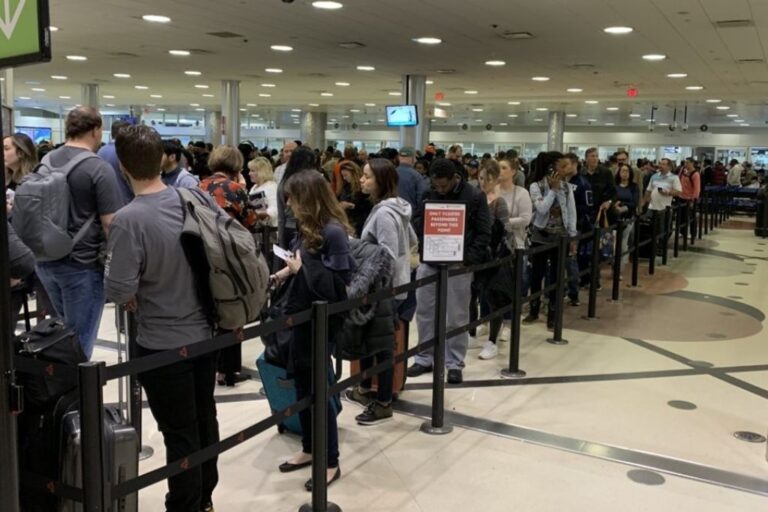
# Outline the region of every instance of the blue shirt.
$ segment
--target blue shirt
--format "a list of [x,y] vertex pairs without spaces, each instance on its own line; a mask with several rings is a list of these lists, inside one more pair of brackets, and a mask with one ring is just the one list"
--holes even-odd
[[423,178],[413,167],[406,165],[401,165],[397,168],[398,178],[398,196],[410,203],[413,212],[417,210],[421,199],[428,189]]
[[134,194],[129,184],[120,169],[119,161],[116,152],[114,141],[111,141],[110,143],[104,146],[98,151],[97,155],[109,163],[112,167],[115,173],[119,187],[120,195],[123,200],[124,205],[129,203],[134,199]]
[[549,188],[547,180],[531,183],[530,192],[534,210],[533,224],[536,228],[545,229],[549,223],[550,211],[556,200],[561,209],[562,221],[568,235],[573,237],[578,235],[576,223],[576,218],[577,214],[575,202],[571,185],[565,182],[561,182],[561,186],[559,190],[555,191]]

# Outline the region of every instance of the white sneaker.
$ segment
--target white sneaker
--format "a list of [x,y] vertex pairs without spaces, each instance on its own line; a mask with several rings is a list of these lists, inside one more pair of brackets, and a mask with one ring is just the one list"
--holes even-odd
[[502,342],[508,342],[511,338],[511,328],[507,327],[503,327],[500,331],[497,341]]
[[480,338],[487,337],[489,334],[489,329],[487,324],[482,324],[476,328],[476,337]]
[[498,349],[497,345],[490,341],[486,341],[483,348],[478,357],[482,360],[487,360],[492,359],[498,356]]
[[483,347],[484,345],[483,341],[477,337],[474,337],[470,336],[469,339],[468,349],[478,349]]

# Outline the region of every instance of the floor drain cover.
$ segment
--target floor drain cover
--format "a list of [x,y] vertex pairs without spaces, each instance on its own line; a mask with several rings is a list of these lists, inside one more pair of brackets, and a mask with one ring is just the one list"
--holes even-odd
[[704,368],[711,368],[715,365],[711,363],[706,361],[689,361],[688,363],[690,366]]
[[661,474],[651,471],[634,469],[627,472],[628,478],[637,483],[647,485],[657,486],[665,484],[665,478]]
[[748,286],[749,284],[750,283],[742,282],[737,282],[734,284],[741,286]]
[[678,400],[672,400],[667,403],[671,407],[683,410],[694,410],[698,408],[694,403],[686,401]]
[[734,437],[740,440],[752,443],[762,443],[766,442],[766,437],[757,433],[746,431],[739,431],[734,433]]

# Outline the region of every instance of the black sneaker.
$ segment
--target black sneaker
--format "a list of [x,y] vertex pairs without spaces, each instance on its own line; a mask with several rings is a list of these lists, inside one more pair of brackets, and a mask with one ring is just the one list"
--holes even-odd
[[523,324],[528,325],[535,323],[538,319],[538,315],[529,314],[529,315],[525,317],[522,321]]
[[200,512],[214,512],[214,508],[211,501],[201,504]]
[[569,301],[570,306],[577,307],[581,305],[580,301],[579,301],[578,297],[574,297],[576,298],[570,298]]
[[351,389],[345,390],[344,397],[349,401],[367,408],[374,400],[375,398],[375,393],[371,390],[365,392],[361,392],[359,386],[356,386]]
[[417,377],[429,372],[432,372],[433,369],[432,366],[425,366],[418,363],[415,363],[407,369],[407,377]]
[[393,418],[393,410],[391,404],[383,405],[376,401],[372,401],[366,408],[364,412],[355,417],[358,424],[363,425],[371,425],[383,423]]
[[447,382],[450,384],[461,384],[463,381],[463,374],[461,369],[448,369],[447,374]]

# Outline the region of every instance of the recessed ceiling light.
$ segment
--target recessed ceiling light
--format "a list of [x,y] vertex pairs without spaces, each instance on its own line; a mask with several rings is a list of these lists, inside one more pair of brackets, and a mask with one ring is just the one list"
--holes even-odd
[[173,55],[174,56],[188,56],[192,53],[191,52],[187,50],[169,50],[169,54]]
[[434,81],[432,80],[428,80],[424,83],[426,83],[426,85],[433,85],[434,83]]
[[262,93],[258,94],[259,97],[263,97],[266,98],[271,97],[271,94]]
[[566,117],[570,118],[574,118],[579,116],[576,114],[567,114]]
[[295,118],[301,117],[298,115],[300,114],[291,114],[290,117]]
[[350,112],[353,113],[358,113],[361,111],[358,109],[350,109]]
[[591,118],[592,119],[587,119],[588,122],[597,122],[597,119]]
[[606,110],[609,111],[618,111],[619,109],[619,107],[607,107]]
[[271,83],[263,83],[262,82],[261,87],[269,88],[273,88],[277,86],[276,85]]
[[733,118],[739,117],[738,116],[738,114],[727,114],[726,117]]
[[116,97],[113,95],[103,95],[103,98],[106,99],[113,99]]
[[130,74],[122,73],[117,73],[113,74],[114,77],[124,79],[131,78],[131,76]]
[[[107,107],[115,107],[115,104],[108,103],[104,105]],[[160,110],[159,108],[158,110]]]
[[403,94],[399,91],[392,91],[388,93],[391,96],[400,96]]
[[628,34],[633,32],[633,28],[625,26],[614,26],[610,27],[604,28],[604,32],[614,35],[623,35]]
[[585,104],[596,105],[594,104],[599,104],[599,101],[595,100],[587,100],[586,99]]
[[247,103],[246,106],[249,107],[256,107],[257,105],[258,104],[251,103]]
[[688,86],[687,85],[686,90],[693,91],[699,91],[704,89],[704,87],[702,86]]
[[337,122],[337,119],[333,118],[334,119],[330,119],[330,122]]
[[522,103],[519,101],[510,101],[509,100],[508,105],[519,105]]
[[506,62],[502,60],[490,60],[485,62],[485,65],[496,67],[502,66],[506,65]]
[[332,97],[333,95],[333,93],[327,92],[321,92],[320,95],[326,97]]
[[447,107],[451,106],[451,103],[447,102],[441,102],[437,104],[439,105],[437,106]]
[[312,3],[313,7],[321,9],[334,10],[342,8],[344,6],[340,2],[332,1],[321,0],[319,1],[315,1]]
[[146,90],[150,88],[147,86],[141,85],[137,85],[133,87],[138,90]]
[[164,112],[167,110],[164,108],[157,108],[157,111],[160,112]]
[[498,124],[500,125],[498,126],[508,126],[508,123],[504,122],[502,122]]
[[377,122],[385,122],[385,119],[377,119]]
[[531,80],[541,82],[545,82],[550,80],[550,78],[545,76],[535,76],[531,78]]
[[31,88],[31,91],[36,92],[44,92],[47,90],[43,88]]
[[414,38],[413,41],[421,44],[430,45],[436,45],[442,43],[442,40],[438,38],[432,37],[420,37],[418,38]]
[[150,97],[153,98],[159,99],[163,97],[162,95],[156,94],[151,94]]
[[209,89],[209,85],[203,84],[197,84],[193,87],[200,89]]
[[171,18],[166,16],[158,15],[153,15],[149,14],[151,15],[143,15],[142,18],[144,21],[156,23],[167,23],[171,22]]
[[511,118],[517,118],[518,116],[518,114],[509,114],[508,117]]
[[203,108],[196,108],[195,110],[199,112],[202,112],[206,110]]
[[278,68],[267,68],[266,67],[265,72],[270,73],[276,73],[274,74],[282,73],[283,71],[282,69]]
[[154,107],[157,105],[153,103],[147,103],[146,106],[149,107]]
[[342,118],[347,119],[348,119],[352,116],[347,115],[343,115]]
[[630,114],[629,117],[634,118],[638,118],[642,116],[640,114],[632,113],[634,114]]
[[666,55],[660,54],[647,54],[642,56],[643,59],[647,61],[662,61],[666,59]]
[[49,30],[52,32],[56,32],[60,30],[58,27],[54,26],[49,26]]
[[272,45],[270,48],[275,51],[286,52],[288,52],[293,51],[293,47],[286,45]]
[[604,124],[606,125],[604,126],[614,126],[614,123],[610,122],[608,122]]
[[659,126],[666,127],[664,126],[669,126],[669,123],[659,123]]
[[338,86],[343,87],[347,87],[351,85],[350,83],[346,82],[336,82],[335,85]]
[[59,75],[52,75],[51,78],[55,80],[67,80],[68,78],[67,76]]
[[544,107],[538,107],[534,110],[541,112],[549,111],[548,110],[548,108]]
[[202,97],[209,98],[213,98],[216,96],[212,94],[202,94]]
[[567,92],[572,93],[579,93],[583,92],[583,89],[579,88],[569,88],[568,87]]
[[247,112],[247,109],[243,108],[240,108],[239,111],[242,112]]
[[648,118],[647,120],[646,118],[646,122],[652,122],[650,123],[654,122],[654,119]]
[[464,94],[473,95],[477,95],[478,93],[478,91],[476,90],[466,90],[465,89]]
[[717,106],[716,109],[721,110],[730,110],[731,107],[729,106]]
[[309,104],[308,105],[308,106],[313,107],[319,107],[320,105],[316,103],[311,103]]
[[86,61],[87,59],[87,57],[79,55],[67,55],[66,58],[67,60],[74,61]]
[[751,126],[747,123],[743,123],[739,125],[742,127],[747,127]]
[[29,100],[32,98],[25,96],[20,96],[16,99],[23,100]]
[[685,78],[689,75],[686,73],[671,73],[666,75],[668,76],[666,77],[676,79],[681,78]]
[[59,96],[59,99],[63,99],[68,100],[72,98],[69,96]]
[[721,99],[717,99],[713,98],[714,99],[707,99],[706,102],[709,103],[714,104],[721,103],[722,101]]
[[374,66],[362,65],[361,66],[357,66],[357,68],[356,69],[360,71],[375,71],[375,67]]
[[188,70],[184,72],[185,75],[192,76],[199,76],[203,74],[199,71],[192,70]]
[[734,119],[734,122],[739,123],[743,123],[746,122],[742,119]]
[[475,112],[483,112],[483,108],[473,108],[472,111]]
[[198,103],[191,103],[190,106],[193,107],[198,107],[201,105]]
[[535,118],[534,121],[537,122],[541,122],[544,120],[541,118]]
[[374,103],[365,103],[364,106],[369,107],[374,107],[377,105]]

